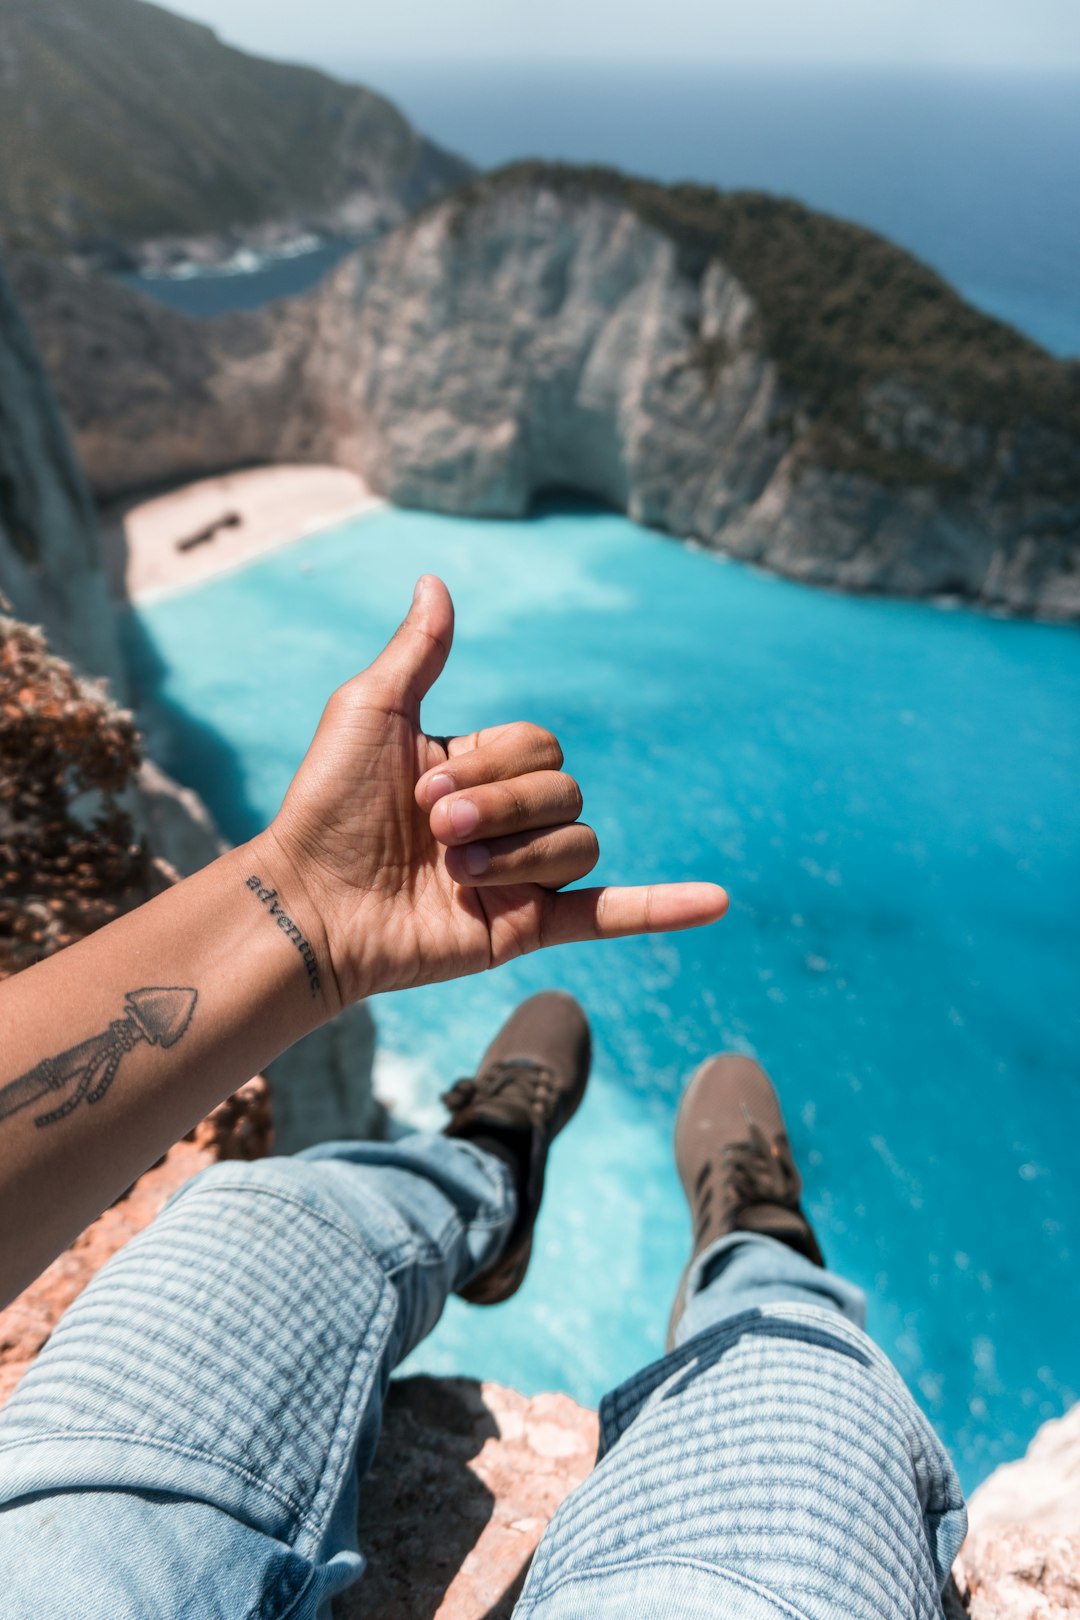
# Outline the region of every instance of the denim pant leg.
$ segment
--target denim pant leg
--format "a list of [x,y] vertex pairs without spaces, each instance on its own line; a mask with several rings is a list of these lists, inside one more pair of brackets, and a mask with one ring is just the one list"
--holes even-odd
[[183,1187],[153,1224],[118,1253],[74,1303],[0,1416],[0,1608],[9,1620],[286,1620],[328,1616],[331,1595],[354,1581],[364,1566],[356,1544],[358,1484],[378,1441],[383,1396],[392,1368],[437,1321],[448,1294],[496,1259],[514,1219],[515,1197],[508,1169],[492,1157],[457,1140],[417,1135],[393,1145],[341,1142],[291,1158],[216,1165]]
[[712,1246],[693,1268],[674,1350],[602,1401],[598,1467],[560,1509],[543,1537],[515,1614],[516,1620],[623,1620],[629,1615],[668,1620],[935,1620],[942,1614],[940,1591],[966,1529],[960,1488],[947,1455],[893,1368],[862,1331],[864,1301],[859,1291],[768,1237],[736,1233]]

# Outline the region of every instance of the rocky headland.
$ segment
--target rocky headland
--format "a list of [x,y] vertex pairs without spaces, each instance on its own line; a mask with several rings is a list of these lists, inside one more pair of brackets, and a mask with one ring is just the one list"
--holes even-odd
[[310,232],[357,240],[397,223],[413,209],[468,178],[470,166],[422,137],[388,100],[363,87],[340,83],[314,70],[258,58],[220,43],[211,29],[142,0],[4,0],[0,22],[0,242],[103,264],[158,266],[179,259],[224,260],[243,244],[269,250]]
[[323,461],[356,470],[374,491],[401,505],[483,516],[518,517],[551,491],[589,496],[656,528],[819,586],[911,596],[953,596],[1006,612],[1070,621],[1080,617],[1080,364],[1058,361],[1011,329],[973,310],[932,271],[872,233],[774,197],[641,183],[612,172],[526,164],[484,178],[434,203],[344,263],[312,296],[255,314],[194,323],[133,294],[38,259],[14,261],[15,280],[97,495],[114,497],[142,484],[204,476],[244,462]]

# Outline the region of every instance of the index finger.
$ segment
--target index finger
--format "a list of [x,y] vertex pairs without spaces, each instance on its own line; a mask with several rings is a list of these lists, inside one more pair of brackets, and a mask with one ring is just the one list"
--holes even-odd
[[674,931],[706,925],[719,920],[728,909],[729,898],[724,888],[711,883],[691,882],[627,887],[606,887],[572,890],[549,895],[541,936],[543,946],[649,933]]

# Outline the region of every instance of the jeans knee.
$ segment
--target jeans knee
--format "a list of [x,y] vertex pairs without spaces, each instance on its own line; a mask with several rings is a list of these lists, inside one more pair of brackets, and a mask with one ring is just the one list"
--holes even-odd
[[200,1171],[179,1189],[170,1202],[174,1204],[189,1196],[219,1195],[230,1200],[260,1197],[269,1194],[317,1207],[322,1203],[318,1187],[318,1175],[304,1162],[288,1156],[274,1156],[251,1161],[231,1160],[218,1162]]

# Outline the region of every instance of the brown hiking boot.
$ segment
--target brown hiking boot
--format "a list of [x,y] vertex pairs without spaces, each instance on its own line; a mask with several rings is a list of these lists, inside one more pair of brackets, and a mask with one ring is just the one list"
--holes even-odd
[[802,1183],[791,1152],[777,1095],[765,1071],[751,1057],[725,1053],[707,1060],[696,1072],[682,1097],[675,1127],[675,1162],[690,1206],[693,1229],[692,1254],[680,1282],[668,1331],[669,1349],[685,1303],[685,1290],[692,1262],[718,1238],[739,1230],[773,1236],[821,1267],[825,1262],[813,1230],[800,1205]]
[[472,1140],[512,1164],[517,1178],[518,1216],[499,1260],[459,1291],[462,1297],[475,1304],[496,1304],[510,1297],[523,1282],[531,1255],[533,1230],[542,1198],[547,1157],[551,1143],[574,1114],[584,1093],[590,1065],[591,1041],[587,1017],[572,996],[561,992],[545,992],[525,1000],[509,1018],[485,1053],[475,1078],[458,1081],[442,1098],[452,1115],[444,1133]]

